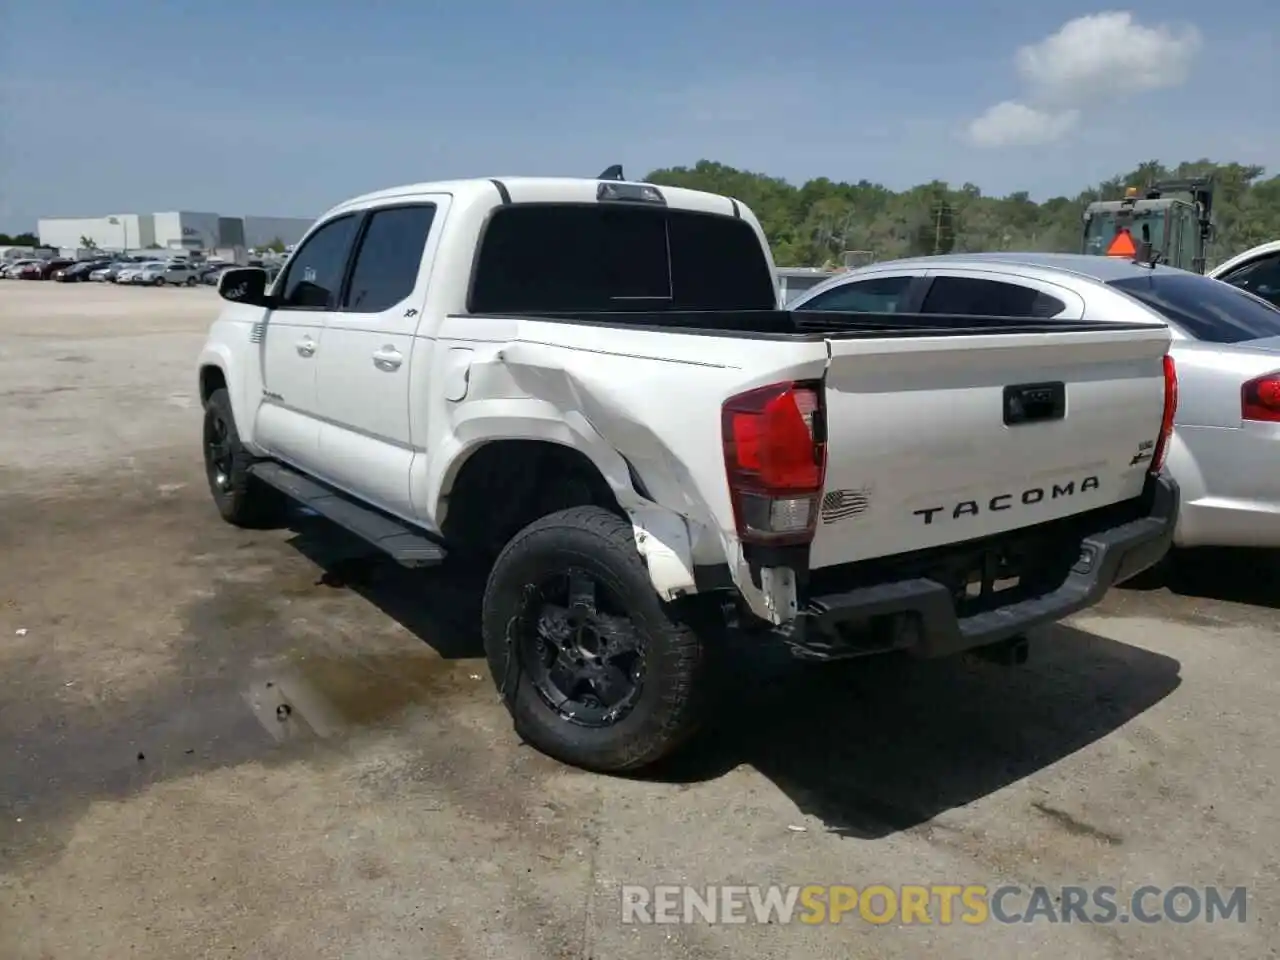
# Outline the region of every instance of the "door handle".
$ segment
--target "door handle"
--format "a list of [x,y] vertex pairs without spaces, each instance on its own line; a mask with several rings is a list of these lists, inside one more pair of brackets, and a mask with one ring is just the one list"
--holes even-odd
[[399,368],[403,361],[403,355],[391,346],[386,346],[373,353],[372,357],[375,364],[379,369],[388,370],[394,370]]
[[298,354],[304,357],[310,357],[314,355],[316,348],[316,342],[309,337],[305,337],[298,342],[296,346]]

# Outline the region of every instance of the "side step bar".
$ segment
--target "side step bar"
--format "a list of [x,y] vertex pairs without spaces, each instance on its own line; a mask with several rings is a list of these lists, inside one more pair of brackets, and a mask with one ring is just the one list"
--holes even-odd
[[279,463],[261,460],[250,468],[251,475],[270,485],[307,508],[388,554],[401,565],[408,567],[438,566],[446,559],[446,550],[439,544],[405,522],[359,502]]

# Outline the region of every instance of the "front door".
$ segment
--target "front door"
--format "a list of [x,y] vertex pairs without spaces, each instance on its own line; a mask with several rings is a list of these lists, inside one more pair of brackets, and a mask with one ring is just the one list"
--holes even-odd
[[263,395],[257,418],[255,438],[264,449],[280,459],[307,470],[314,470],[319,454],[319,430],[316,369],[321,353],[326,319],[337,305],[337,298],[359,221],[357,215],[345,214],[318,226],[305,238],[273,289],[282,296],[278,306],[266,314],[262,330]]
[[336,310],[327,315],[323,352],[318,364],[318,403],[321,422],[320,447],[325,480],[399,516],[412,519],[411,469],[426,440],[412,427],[428,414],[426,399],[410,389],[426,385],[431,343],[414,338],[427,299],[427,286],[436,243],[449,197],[431,196],[366,210],[349,279]]

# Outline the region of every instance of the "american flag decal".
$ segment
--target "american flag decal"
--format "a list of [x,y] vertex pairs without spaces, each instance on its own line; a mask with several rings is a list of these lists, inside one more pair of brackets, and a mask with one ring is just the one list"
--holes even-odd
[[265,323],[261,322],[253,323],[249,337],[251,343],[257,344],[262,342],[265,332]]
[[870,503],[867,490],[835,490],[825,494],[822,501],[821,510],[822,523],[831,524],[866,511],[869,507]]

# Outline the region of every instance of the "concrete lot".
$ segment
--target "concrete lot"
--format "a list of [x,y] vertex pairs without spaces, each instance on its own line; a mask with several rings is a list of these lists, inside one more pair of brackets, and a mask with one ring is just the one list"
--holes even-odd
[[[916,957],[1241,958],[1277,955],[1275,777],[1280,768],[1279,570],[1268,557],[1210,555],[1175,588],[1117,589],[1102,607],[1036,638],[1029,666],[1012,670],[966,660],[911,665],[886,660],[826,671],[743,669],[738,709],[661,778],[631,781],[591,776],[559,766],[517,742],[480,661],[471,586],[387,566],[315,525],[255,534],[223,525],[209,501],[200,464],[193,360],[218,301],[211,290],[130,290],[0,281],[0,958],[99,957],[422,958]],[[1250,886],[1247,923],[874,926],[849,916],[841,925],[623,926],[621,883],[1062,884]]]

